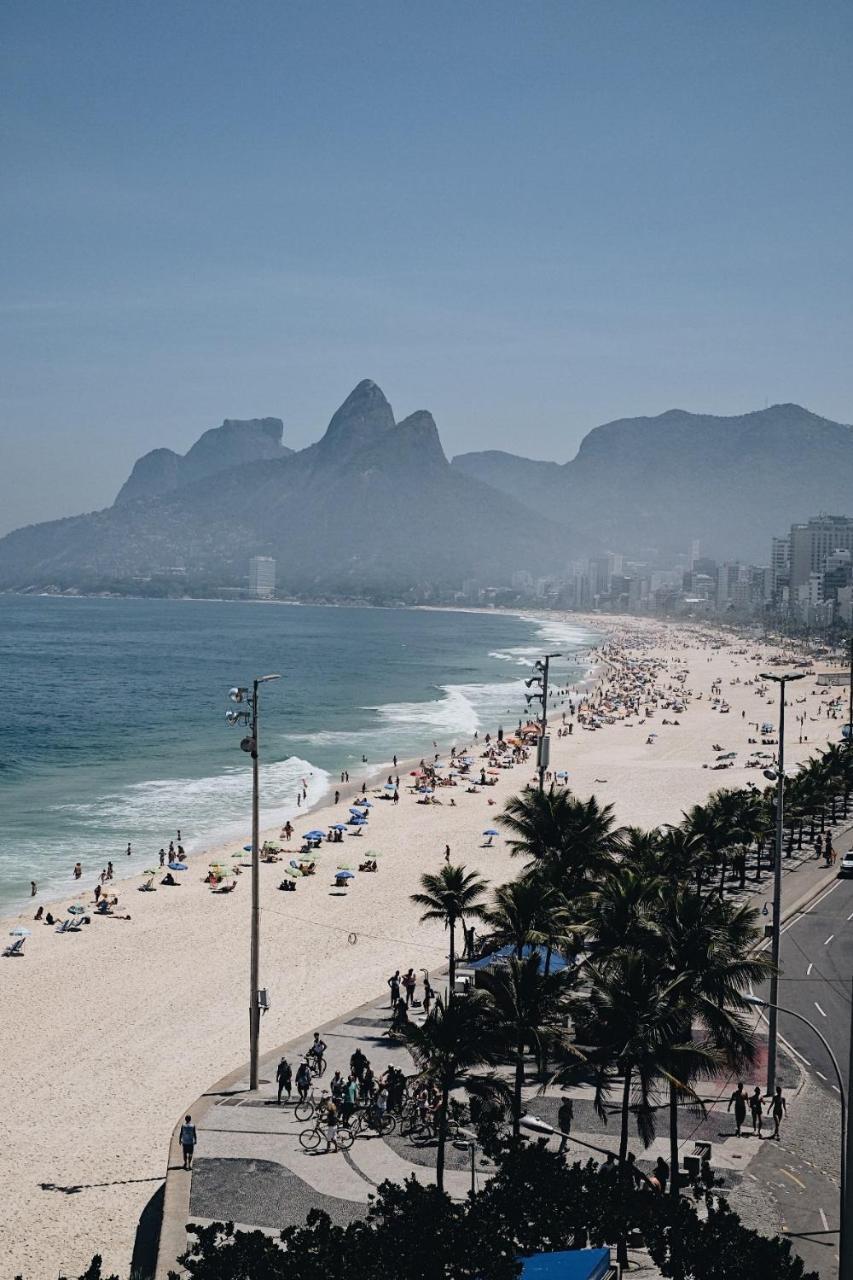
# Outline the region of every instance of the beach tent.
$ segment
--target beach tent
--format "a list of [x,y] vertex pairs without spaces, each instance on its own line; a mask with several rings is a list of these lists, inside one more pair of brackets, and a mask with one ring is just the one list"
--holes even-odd
[[[495,968],[515,955],[517,949],[512,945],[506,945],[472,962],[466,962],[466,967],[475,970]],[[550,972],[558,972],[572,966],[573,961],[572,957],[567,957],[556,951],[552,951],[550,962]],[[526,944],[522,951],[522,959],[527,959],[535,951],[540,957],[540,973],[544,967],[545,957],[545,948],[536,947]]]
[[611,1261],[611,1253],[609,1248],[584,1249],[542,1253],[519,1259],[522,1264],[520,1280],[606,1280],[615,1274]]

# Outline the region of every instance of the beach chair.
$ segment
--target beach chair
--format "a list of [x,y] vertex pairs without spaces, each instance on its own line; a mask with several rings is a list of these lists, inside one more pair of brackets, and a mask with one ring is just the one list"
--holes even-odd
[[56,925],[55,932],[60,933],[66,933],[69,929],[72,923],[71,918],[67,918]]
[[25,939],[24,937],[19,937],[10,945],[5,948],[3,952],[4,957],[21,956],[24,954],[23,950]]

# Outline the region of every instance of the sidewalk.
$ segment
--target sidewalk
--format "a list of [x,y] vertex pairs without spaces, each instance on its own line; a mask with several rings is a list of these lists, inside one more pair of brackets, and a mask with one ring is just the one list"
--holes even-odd
[[[359,1137],[348,1152],[305,1153],[297,1138],[305,1124],[296,1120],[292,1106],[276,1104],[275,1068],[282,1054],[294,1065],[310,1043],[312,1030],[319,1029],[327,1043],[327,1070],[319,1087],[327,1086],[336,1068],[348,1076],[350,1055],[360,1046],[378,1074],[393,1062],[410,1075],[414,1067],[405,1048],[383,1035],[389,1021],[388,997],[382,997],[295,1038],[262,1058],[259,1090],[250,1093],[246,1065],[224,1078],[188,1108],[200,1137],[192,1173],[184,1172],[176,1128],[170,1147],[156,1277],[165,1280],[186,1246],[185,1223],[232,1220],[240,1227],[279,1230],[286,1224],[303,1222],[310,1207],[322,1208],[341,1226],[365,1214],[368,1198],[383,1180],[401,1181],[412,1174],[429,1183],[434,1180],[435,1152],[433,1147],[415,1148],[399,1135]],[[726,1074],[702,1088],[708,1112],[705,1117],[683,1116],[684,1151],[699,1139],[713,1142],[712,1167],[739,1182],[761,1144],[750,1137],[737,1138],[725,1109],[733,1084]],[[576,1102],[569,1159],[598,1158],[618,1140],[618,1116],[604,1126],[593,1111],[591,1087],[578,1086],[566,1091]],[[783,916],[788,920],[836,880],[837,872],[811,857],[794,854],[783,862]],[[448,1145],[445,1187],[454,1198],[464,1198],[471,1186],[470,1149]],[[532,1078],[525,1088],[526,1108],[554,1125],[563,1090],[549,1090],[543,1096]],[[639,1165],[648,1171],[659,1154],[668,1159],[667,1123],[662,1115],[659,1135],[646,1151],[632,1134]],[[772,875],[765,871],[760,884],[747,880],[745,899],[760,907],[772,897]],[[792,1059],[780,1061],[780,1082],[793,1091],[801,1080]],[[474,1168],[477,1186],[489,1175],[489,1165],[478,1152]],[[851,827],[836,836],[836,847],[850,848]]]

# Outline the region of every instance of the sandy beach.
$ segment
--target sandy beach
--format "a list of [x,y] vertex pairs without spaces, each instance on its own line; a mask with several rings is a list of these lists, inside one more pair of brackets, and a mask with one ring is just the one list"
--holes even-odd
[[[162,1184],[172,1128],[190,1100],[247,1058],[249,878],[245,870],[231,895],[213,894],[203,878],[216,850],[197,856],[177,887],[139,894],[140,878],[114,884],[123,918],[96,918],[77,935],[59,936],[24,913],[13,920],[32,929],[23,960],[0,960],[3,1023],[4,1151],[0,1180],[3,1215],[0,1276],[38,1280],[83,1267],[95,1252],[103,1253],[105,1268],[127,1276],[137,1222],[147,1202]],[[442,806],[418,805],[401,780],[400,804],[376,800],[364,836],[322,849],[316,875],[281,893],[282,865],[261,865],[261,985],[268,988],[272,1006],[262,1023],[262,1053],[373,996],[396,967],[437,968],[445,961],[443,930],[422,925],[409,899],[422,871],[438,869],[447,843],[454,863],[464,863],[497,885],[520,870],[500,841],[485,849],[482,832],[495,823],[505,799],[533,778],[532,761],[499,773],[497,784],[474,795],[460,785],[441,795]],[[774,696],[756,676],[776,651],[696,626],[596,618],[589,621],[629,658],[661,662],[657,685],[665,698],[685,697],[684,709],[630,717],[560,737],[562,707],[552,717],[551,769],[568,771],[571,790],[614,804],[617,821],[647,826],[680,820],[681,812],[716,788],[764,783],[760,769],[744,769],[755,722],[779,722]],[[795,714],[807,713],[803,744],[792,713],[786,747],[791,768],[840,732],[841,721],[825,717],[822,704],[840,690],[817,689],[811,677],[796,687]],[[378,875],[357,875],[345,895],[331,889],[332,873],[339,859],[355,866],[368,848],[381,853]],[[303,815],[295,830],[325,829],[346,815],[344,802]],[[738,753],[732,768],[714,772],[715,744]],[[709,694],[717,681],[728,713],[715,708]],[[594,689],[609,685],[612,669],[603,663]],[[71,880],[59,914],[77,897]],[[13,922],[3,921],[4,943]]]

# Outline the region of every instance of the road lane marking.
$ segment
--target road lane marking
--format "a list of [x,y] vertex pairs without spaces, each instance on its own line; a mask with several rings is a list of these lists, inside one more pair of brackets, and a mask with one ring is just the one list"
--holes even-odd
[[795,1175],[784,1168],[779,1171],[790,1179],[803,1190],[806,1190],[806,1185]]
[[814,1005],[822,1017],[826,1018],[826,1014],[819,1004],[815,1000]]
[[833,1083],[832,1087],[835,1091],[840,1093],[840,1089],[838,1085],[834,1084]]
[[802,912],[803,915],[812,911],[819,905],[832,893],[838,888],[839,888],[842,882],[838,879],[835,883]]
[[807,969],[807,973],[806,976],[809,976],[811,972],[813,967],[813,963],[810,962]]
[[785,1045],[787,1049],[802,1061],[806,1065],[810,1067],[812,1065],[809,1060],[804,1057],[786,1038],[779,1034],[779,1040]]
[[824,1211],[821,1206],[819,1211],[824,1231],[828,1231],[828,1222]]
[[849,922],[852,918],[853,920],[853,912],[851,912],[851,913],[847,918],[847,919]]
[[819,1077],[825,1081],[827,1081],[827,1078],[820,1070],[816,1069],[815,1070]]
[[835,935],[831,934],[825,941],[823,945],[828,945],[833,939]]

